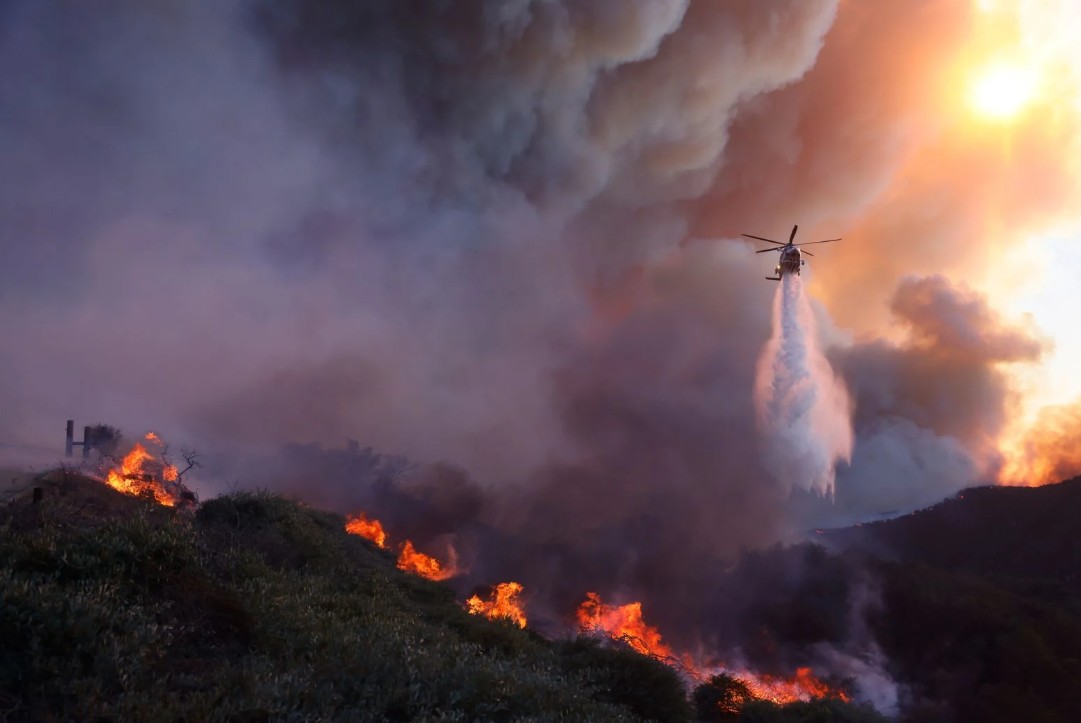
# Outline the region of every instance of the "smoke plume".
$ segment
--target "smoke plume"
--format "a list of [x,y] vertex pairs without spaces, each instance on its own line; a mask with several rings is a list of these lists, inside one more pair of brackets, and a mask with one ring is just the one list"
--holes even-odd
[[773,307],[773,333],[759,360],[755,384],[755,397],[758,425],[764,441],[765,465],[775,480],[787,488],[795,487],[833,496],[835,463],[851,459],[853,440],[849,398],[842,381],[837,378],[819,347],[813,315],[800,275],[789,273],[783,275],[775,296]]

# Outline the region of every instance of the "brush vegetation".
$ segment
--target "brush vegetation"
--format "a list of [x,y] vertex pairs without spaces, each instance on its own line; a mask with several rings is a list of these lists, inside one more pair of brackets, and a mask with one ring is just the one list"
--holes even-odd
[[[467,614],[447,586],[397,571],[393,555],[343,531],[344,519],[270,494],[242,492],[206,501],[193,513],[159,507],[149,500],[123,496],[92,480],[59,471],[37,481],[46,493],[37,504],[26,494],[3,506],[0,516],[0,720],[159,720],[163,721],[378,720],[689,720],[695,715],[682,681],[670,667],[626,648],[586,638],[551,642],[528,630]],[[800,720],[771,705],[768,720]]]

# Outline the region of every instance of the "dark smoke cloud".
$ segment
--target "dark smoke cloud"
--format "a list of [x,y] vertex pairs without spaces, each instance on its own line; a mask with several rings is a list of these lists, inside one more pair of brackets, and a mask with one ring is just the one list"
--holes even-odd
[[[257,3],[236,1],[208,7],[116,1],[91,13],[76,4],[11,3],[3,50],[5,67],[34,67],[35,75],[14,75],[5,99],[3,139],[14,162],[5,165],[5,326],[29,343],[12,345],[5,356],[10,435],[25,441],[48,438],[63,417],[111,419],[183,436],[202,446],[332,440],[350,436],[423,459],[452,459],[487,478],[523,477],[568,444],[552,380],[596,325],[594,300],[623,288],[622,274],[667,254],[686,234],[681,203],[699,197],[721,164],[728,124],[742,100],[793,82],[811,65],[835,11],[831,3],[780,3],[767,12],[750,3],[481,3]],[[742,271],[717,265],[714,283],[742,283]],[[644,342],[634,353],[662,353],[664,348]]]

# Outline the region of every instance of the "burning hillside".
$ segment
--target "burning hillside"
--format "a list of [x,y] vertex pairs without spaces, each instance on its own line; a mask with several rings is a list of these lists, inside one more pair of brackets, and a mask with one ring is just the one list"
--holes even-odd
[[[870,701],[884,711],[904,710],[898,695],[899,684],[922,685],[921,668],[898,668],[906,678],[895,681],[885,675],[887,661],[909,661],[914,654],[880,622],[894,619],[881,611],[928,605],[926,600],[905,598],[913,583],[898,582],[913,572],[884,567],[874,561],[834,556],[812,546],[748,553],[735,566],[716,571],[699,591],[701,603],[681,609],[675,622],[665,596],[648,589],[643,596],[611,602],[582,584],[578,607],[555,607],[556,596],[537,581],[536,566],[523,565],[520,581],[489,584],[480,576],[494,574],[489,551],[517,551],[515,538],[485,538],[478,529],[460,525],[454,541],[464,543],[466,565],[460,565],[456,548],[443,542],[443,555],[428,554],[447,533],[445,510],[456,509],[453,498],[413,497],[402,488],[396,497],[384,491],[395,512],[391,526],[366,511],[342,519],[339,531],[371,541],[371,550],[395,546],[394,566],[430,581],[450,581],[458,609],[476,617],[507,621],[521,629],[531,622],[556,639],[577,635],[584,639],[611,641],[604,646],[664,663],[689,686],[713,686],[721,693],[734,690],[748,701],[785,706],[800,703]],[[1039,519],[1057,546],[1070,527],[1051,524],[1058,509],[1070,507],[1076,485],[1059,485],[1036,489],[996,488],[967,492],[964,498],[883,526],[865,526],[857,530],[896,530],[898,535],[876,535],[875,540],[904,544],[910,528],[932,525],[942,516],[955,520],[947,527],[969,536],[975,528],[959,521],[957,509],[978,507],[980,514],[996,516],[990,524],[1009,529],[1011,518],[1023,519],[1026,529]],[[132,447],[121,462],[103,471],[100,480],[126,496],[152,498],[166,510],[180,505],[179,470],[169,462],[167,447],[152,434]],[[1056,645],[1069,647],[1070,631],[1064,628]],[[1037,569],[1020,557],[1009,564]],[[954,704],[967,711],[974,703],[960,699]],[[313,553],[296,551],[295,559],[304,559]],[[934,549],[918,553],[934,561]],[[840,540],[844,535],[824,534],[823,539]],[[521,596],[527,584],[532,592],[528,600]],[[563,583],[585,578],[563,575]],[[726,688],[725,680],[735,681],[736,688]],[[1023,549],[1023,541],[1008,544]],[[1004,610],[1017,603],[1002,602]]]
[[[690,653],[676,654],[671,646],[665,643],[659,630],[645,621],[641,602],[612,605],[605,603],[597,592],[588,592],[576,611],[577,633],[589,636],[599,636],[627,646],[639,654],[655,658],[673,667],[690,680],[704,680],[707,668],[710,673],[724,672],[743,682],[753,698],[780,704],[824,698],[852,699],[845,690],[830,686],[815,676],[810,667],[800,667],[789,677],[753,673],[745,667],[734,668],[712,661],[708,666],[696,662]],[[517,582],[502,582],[491,587],[486,597],[474,593],[463,604],[468,613],[494,619],[505,619],[524,629],[527,624],[527,615],[521,597],[523,585]],[[399,569],[433,580],[445,580],[457,574],[454,559],[447,568],[437,559],[416,551],[411,541],[406,540],[401,546],[397,564]],[[378,547],[385,548],[387,536],[380,521],[362,512],[347,517],[346,531],[369,540]]]
[[[1059,662],[1077,653],[1073,641],[1081,639],[1081,624],[1037,599],[919,567],[832,556],[819,548],[799,547],[752,554],[699,590],[713,612],[712,637],[701,636],[697,645],[684,645],[680,627],[654,623],[651,605],[641,600],[609,602],[596,592],[587,592],[573,613],[574,623],[556,632],[555,639],[578,632],[580,641],[612,640],[596,649],[571,646],[567,651],[606,651],[664,664],[686,686],[694,686],[700,717],[708,710],[742,710],[741,706],[849,705],[854,701],[873,701],[884,710],[892,705],[875,687],[904,684],[924,697],[906,703],[893,696],[892,710],[913,718],[934,705],[947,705],[967,716],[986,710],[986,693],[967,685],[954,665],[936,662],[934,680],[928,679],[927,655],[940,662],[954,656],[997,681],[1001,691],[1015,690],[1018,682],[1001,662],[1010,658],[1048,681],[1060,680]],[[340,545],[319,536],[359,534],[373,544],[348,547],[350,554],[373,555],[371,564],[397,566],[399,557],[380,552],[394,533],[371,515],[356,515],[328,529],[325,514],[275,498],[240,495],[206,502],[195,515],[195,530],[205,529],[210,536],[201,548],[226,552],[231,546],[249,538],[275,567],[305,575],[341,574],[346,561],[328,558]],[[974,516],[1004,514],[1007,508],[1038,513],[1057,539],[1069,526],[1054,521],[1073,505],[1077,484],[1033,489],[990,489],[967,493],[962,501],[892,523],[891,528],[946,523],[949,529]],[[511,621],[504,629],[524,628],[531,617],[550,618],[549,598],[535,594],[524,600],[522,582],[504,582],[480,591],[468,570],[459,572],[438,597],[452,607],[445,613]],[[27,496],[12,505],[4,515],[27,515],[18,525],[0,525],[3,534],[17,534],[49,520],[35,506],[63,503],[67,509],[94,510],[58,488],[36,504]],[[1041,686],[1042,710],[1070,710],[1069,686]],[[137,506],[131,494],[119,495],[103,484],[83,479],[83,489],[122,498],[133,511]],[[985,630],[1007,630],[1014,626],[1029,638],[996,637],[988,649]],[[842,601],[869,597],[868,579],[874,581],[873,603],[846,609]],[[1041,658],[1020,643],[1031,637],[1052,652]],[[333,611],[352,604],[341,601],[342,580],[335,580]],[[164,504],[155,524],[168,524],[174,508]],[[881,676],[886,661],[900,677],[896,684]],[[312,589],[302,595],[287,593],[308,611]],[[370,577],[348,583],[372,594]],[[721,600],[744,597],[746,607],[723,606]],[[991,608],[972,610],[970,601],[991,601]],[[934,685],[946,685],[938,700],[930,696]],[[959,506],[977,503],[975,511],[960,515]],[[457,566],[436,560],[442,573]],[[466,598],[462,592],[472,586],[477,593]],[[958,719],[996,720],[977,716]]]
[[[418,551],[411,540],[407,539],[400,545],[397,563],[398,569],[415,574],[430,580],[437,581],[447,580],[459,574],[456,552],[453,547],[448,547],[448,562],[443,562],[435,557]],[[367,539],[380,548],[386,548],[387,535],[381,521],[370,518],[363,511],[355,515],[348,515],[345,527],[346,532]]]
[[598,594],[589,592],[576,613],[581,631],[588,634],[602,634],[626,644],[639,653],[657,658],[674,665],[696,680],[703,680],[707,675],[726,674],[746,685],[752,698],[783,705],[788,703],[824,698],[835,698],[845,701],[851,700],[851,696],[842,689],[830,686],[815,676],[810,667],[801,667],[789,678],[751,672],[744,668],[732,667],[714,662],[707,666],[695,662],[690,654],[675,655],[672,649],[664,643],[658,630],[644,622],[641,602],[636,602],[615,606],[604,604]]

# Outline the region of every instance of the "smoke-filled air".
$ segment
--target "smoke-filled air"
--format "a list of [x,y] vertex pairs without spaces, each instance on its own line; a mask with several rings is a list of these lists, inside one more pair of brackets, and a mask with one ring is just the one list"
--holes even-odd
[[758,362],[755,384],[755,400],[765,465],[775,481],[786,488],[796,487],[832,497],[837,461],[850,462],[853,442],[850,400],[842,381],[838,379],[820,348],[812,309],[799,274],[788,273],[782,277],[773,301],[772,334]]
[[[886,712],[905,704],[905,689],[876,643],[872,612],[886,593],[873,574],[808,553],[795,563],[774,547],[817,539],[817,531],[903,516],[979,485],[1042,486],[1081,473],[1081,355],[1075,282],[1081,272],[1081,73],[1076,2],[1062,1],[767,0],[218,0],[4,0],[0,14],[0,470],[30,473],[83,459],[65,456],[65,425],[107,425],[123,434],[119,448],[87,443],[89,472],[107,480],[139,441],[153,469],[132,473],[144,481],[172,469],[200,501],[238,490],[268,490],[349,518],[412,571],[431,570],[477,611],[504,610],[543,634],[564,635],[578,617],[647,626],[664,651],[700,673],[741,669],[787,681],[805,668],[821,679],[855,679],[847,693]],[[774,258],[741,234],[781,235],[797,223],[807,238],[844,237],[815,249],[802,272],[767,282]],[[151,493],[180,509],[192,502],[169,484]],[[821,572],[844,582],[810,583]]]

